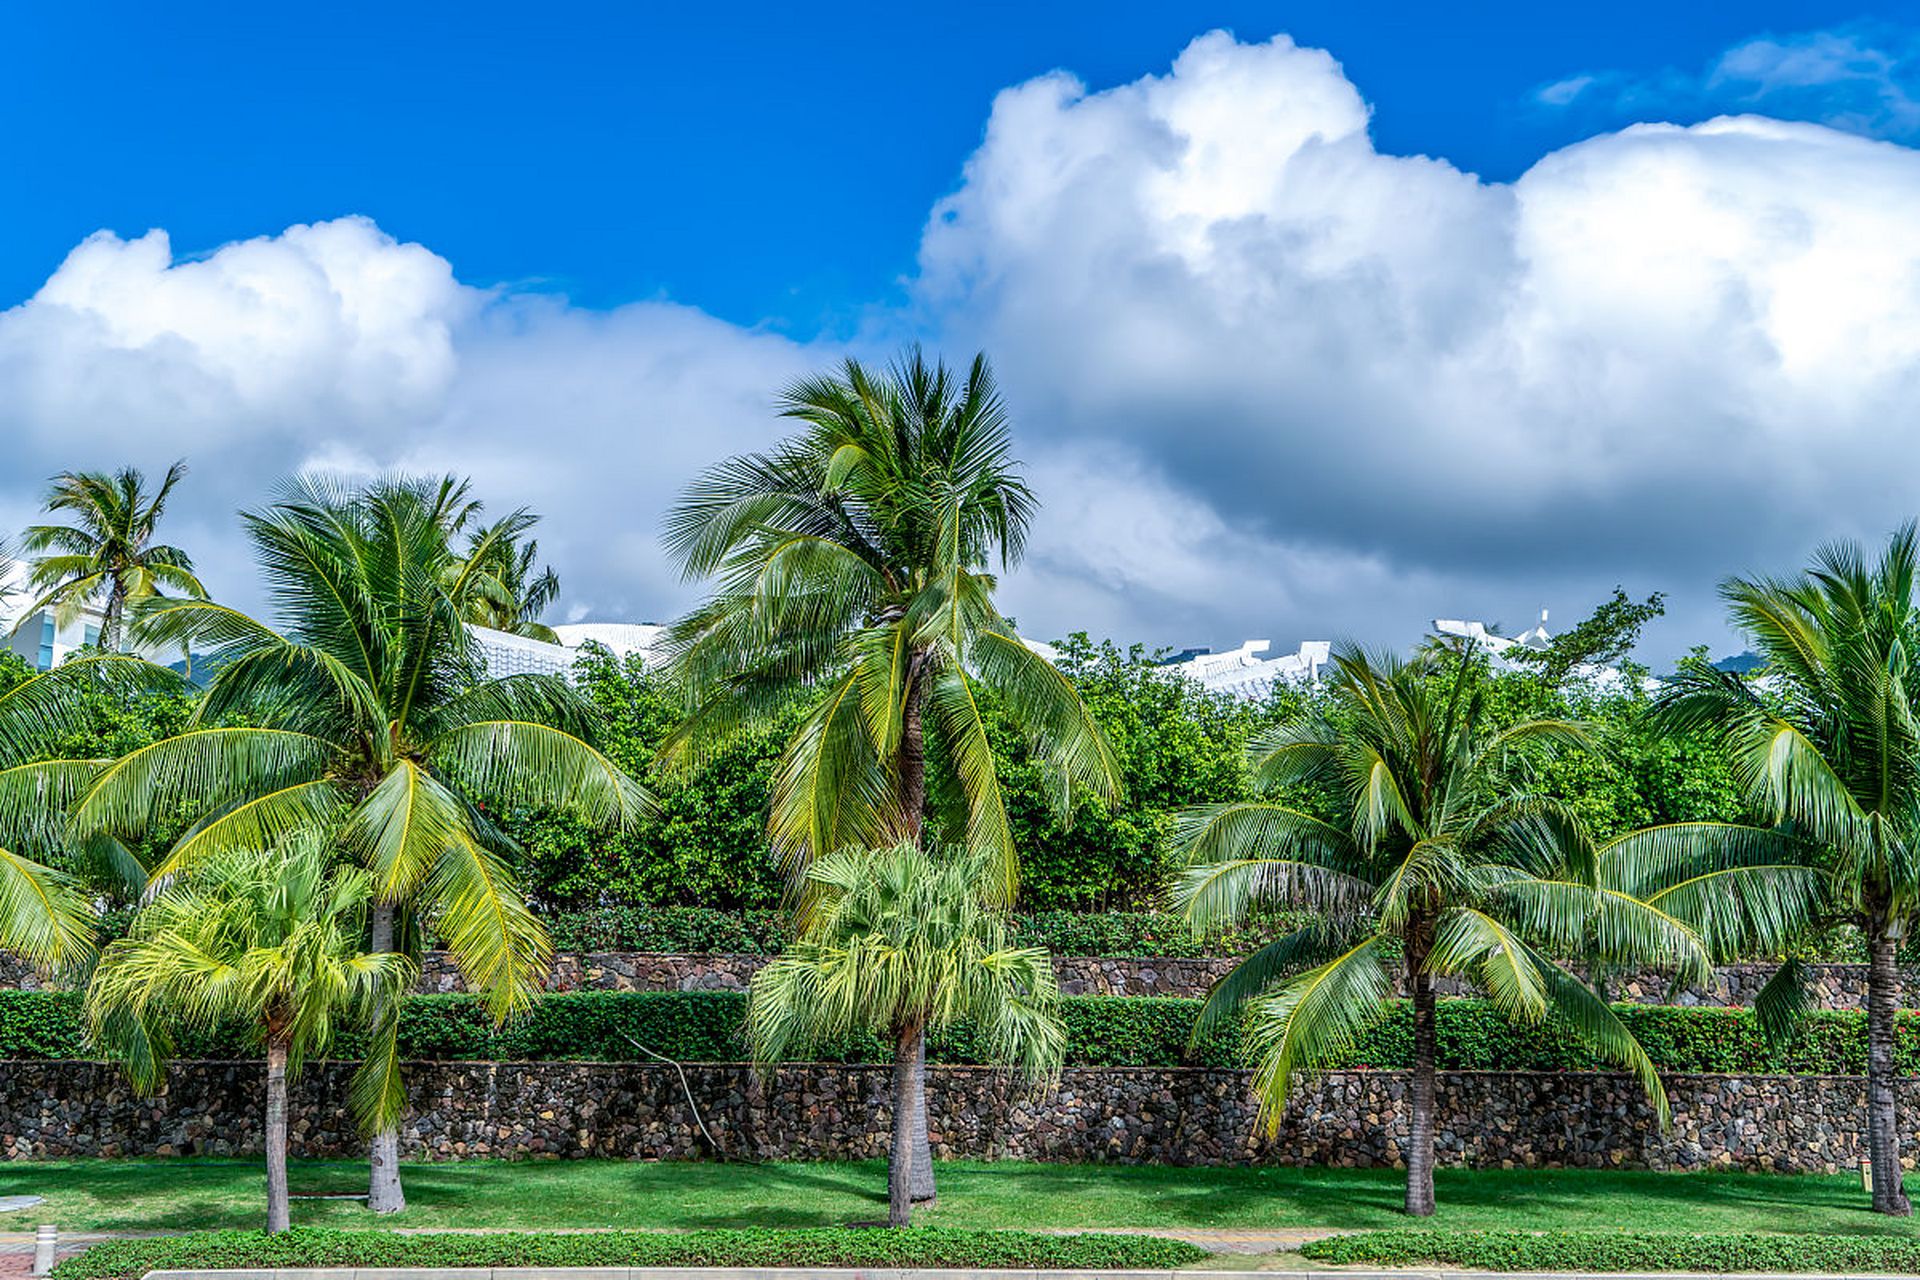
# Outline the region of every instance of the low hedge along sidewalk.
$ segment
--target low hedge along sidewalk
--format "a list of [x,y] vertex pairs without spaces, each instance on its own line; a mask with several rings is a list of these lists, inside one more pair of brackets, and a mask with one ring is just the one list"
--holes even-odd
[[1380,1230],[1330,1237],[1301,1245],[1300,1253],[1311,1260],[1336,1264],[1398,1267],[1432,1265],[1492,1271],[1920,1273],[1920,1239],[1879,1235],[1721,1233],[1701,1234],[1574,1230],[1544,1232],[1437,1230]]
[[54,1280],[137,1280],[152,1270],[225,1268],[538,1266],[935,1267],[1046,1269],[1169,1269],[1194,1263],[1209,1255],[1194,1245],[1162,1237],[1110,1234],[1059,1236],[1020,1232],[921,1227],[904,1229],[712,1229],[678,1233],[633,1231],[547,1235],[515,1233],[420,1233],[302,1228],[271,1236],[259,1231],[214,1231],[98,1244],[57,1266]]

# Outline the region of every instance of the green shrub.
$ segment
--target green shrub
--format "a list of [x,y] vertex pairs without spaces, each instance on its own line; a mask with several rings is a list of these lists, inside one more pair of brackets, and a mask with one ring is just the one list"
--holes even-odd
[[52,1274],[59,1280],[137,1280],[151,1270],[192,1268],[622,1266],[647,1267],[935,1267],[1049,1269],[1168,1269],[1201,1260],[1206,1251],[1181,1241],[1151,1236],[1090,1234],[1063,1236],[1019,1232],[922,1227],[899,1230],[819,1229],[714,1229],[677,1233],[629,1232],[562,1234],[400,1233],[300,1228],[273,1237],[256,1231],[215,1231],[99,1244],[60,1264]]
[[[478,1000],[467,995],[418,995],[403,1006],[400,1051],[408,1060],[646,1060],[645,1049],[679,1061],[740,1061],[746,1056],[743,1029],[746,996],[737,992],[578,992],[549,995],[503,1028],[495,1026]],[[1865,1013],[1818,1012],[1787,1045],[1768,1045],[1750,1010],[1618,1005],[1614,1009],[1664,1071],[1746,1074],[1863,1074]],[[1242,1065],[1241,1029],[1225,1024],[1189,1046],[1200,1002],[1182,997],[1065,997],[1060,1010],[1068,1031],[1067,1063],[1078,1066]],[[1443,1069],[1545,1071],[1610,1069],[1581,1046],[1569,1027],[1552,1021],[1530,1027],[1513,1025],[1482,1000],[1446,999],[1437,1004],[1439,1062]],[[90,1056],[81,1021],[80,997],[74,993],[0,992],[0,1058],[69,1058]],[[1402,1069],[1411,1060],[1411,1019],[1406,1003],[1397,1001],[1337,1064],[1349,1068]],[[255,1057],[259,1046],[246,1028],[182,1039],[179,1057]],[[980,1062],[972,1029],[962,1024],[930,1038],[929,1055],[935,1062]],[[822,1061],[889,1062],[891,1050],[876,1038],[860,1036],[820,1048],[812,1057]],[[1920,1012],[1908,1011],[1897,1020],[1896,1070],[1920,1076]],[[359,1034],[348,1030],[334,1043],[333,1056],[351,1059],[364,1050]]]
[[1497,1271],[1653,1271],[1861,1273],[1912,1273],[1920,1270],[1920,1239],[1875,1235],[1770,1234],[1740,1233],[1697,1234],[1583,1230],[1545,1232],[1434,1230],[1384,1230],[1331,1237],[1302,1245],[1300,1252],[1313,1261],[1393,1266],[1430,1265]]

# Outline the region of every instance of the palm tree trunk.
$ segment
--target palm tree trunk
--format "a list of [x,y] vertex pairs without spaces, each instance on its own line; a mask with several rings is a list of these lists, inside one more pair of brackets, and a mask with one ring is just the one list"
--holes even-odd
[[1897,940],[1890,935],[1884,909],[1869,914],[1868,1033],[1868,1137],[1874,1212],[1905,1217],[1913,1211],[1902,1186],[1894,1054],[1895,1024],[1900,982],[1896,959]]
[[[368,1207],[373,1213],[388,1214],[403,1211],[406,1205],[399,1164],[399,1132],[397,1124],[377,1131],[370,1141],[369,1160],[370,1167]],[[376,903],[371,912],[370,951],[377,954],[394,950],[395,908],[390,904]]]
[[287,1071],[289,1044],[287,1034],[278,1027],[270,1027],[266,1051],[267,1079],[266,1083],[265,1142],[268,1211],[267,1216],[267,1231],[272,1234],[287,1230],[290,1225],[290,1206],[287,1167]]
[[1431,939],[1431,923],[1418,920],[1410,923],[1406,949],[1407,979],[1411,998],[1414,1040],[1410,1099],[1412,1111],[1409,1144],[1406,1155],[1407,1175],[1405,1211],[1412,1216],[1431,1216],[1435,1210],[1433,1171],[1435,1155],[1435,1064],[1437,1053],[1437,1021],[1431,976],[1425,971],[1424,963]]
[[921,1088],[916,1065],[915,1046],[924,1040],[920,1027],[903,1029],[897,1039],[895,1052],[893,1126],[888,1173],[889,1191],[889,1226],[902,1227],[910,1224],[913,1199],[911,1192],[912,1170],[917,1148],[924,1149],[924,1140],[916,1141],[913,1117],[924,1112],[919,1108]]
[[[913,662],[914,682],[907,699],[898,767],[902,815],[916,844],[923,832],[926,798],[923,699],[924,691],[917,677],[923,660],[917,656]],[[910,1192],[913,1202],[933,1202],[937,1197],[926,1111],[927,1098],[924,1029],[914,1030],[911,1058],[915,1084],[912,1095],[910,1115],[912,1154],[910,1165]]]
[[103,610],[102,628],[98,643],[103,650],[110,652],[121,652],[120,636],[126,595],[124,586],[117,574],[109,574],[109,589],[106,603]]

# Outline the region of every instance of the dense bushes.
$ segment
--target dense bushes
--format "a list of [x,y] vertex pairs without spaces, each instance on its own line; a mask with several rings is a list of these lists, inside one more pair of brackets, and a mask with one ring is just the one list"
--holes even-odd
[[[648,1050],[680,1061],[738,1061],[745,1053],[741,1032],[746,997],[736,992],[636,993],[582,992],[550,996],[507,1026],[495,1028],[478,1001],[466,996],[422,996],[406,1003],[401,1030],[401,1053],[408,1059],[645,1060]],[[1750,1010],[1618,1005],[1616,1011],[1662,1069],[1673,1072],[1863,1074],[1865,1014],[1861,1012],[1817,1012],[1790,1044],[1769,1046]],[[1070,1064],[1091,1066],[1240,1065],[1239,1029],[1225,1026],[1189,1047],[1198,1001],[1174,998],[1069,997],[1062,1002]],[[1449,999],[1438,1004],[1439,1061],[1444,1070],[1605,1070],[1563,1025],[1515,1027],[1481,1000]],[[75,994],[0,993],[0,1058],[89,1057]],[[1411,1060],[1410,1018],[1405,1004],[1398,1004],[1340,1060],[1343,1067],[1399,1069]],[[182,1057],[251,1056],[255,1051],[245,1033],[195,1037],[179,1045]],[[1896,1067],[1902,1074],[1920,1075],[1920,1013],[1904,1012],[1897,1027]],[[939,1062],[980,1062],[970,1031],[962,1026],[932,1040],[928,1053]],[[822,1060],[885,1062],[891,1054],[880,1040],[860,1037],[821,1050]],[[336,1056],[356,1055],[360,1043],[350,1035],[336,1045]]]
[[830,1228],[532,1234],[408,1233],[301,1228],[273,1236],[253,1231],[208,1231],[151,1239],[108,1241],[58,1265],[55,1280],[136,1280],[153,1270],[339,1267],[457,1268],[462,1267],[919,1267],[1051,1269],[1168,1269],[1201,1260],[1206,1251],[1181,1241],[1142,1235],[1090,1234],[1066,1236],[1007,1231],[922,1228],[882,1231]]
[[[728,911],[708,907],[620,905],[549,911],[543,915],[556,949],[564,951],[611,951],[772,954],[783,947],[791,934],[786,915],[774,909],[756,908]],[[1249,928],[1224,935],[1197,939],[1177,914],[1151,911],[1083,912],[1045,909],[1016,915],[1013,928],[1020,941],[1062,956],[1135,956],[1182,957],[1238,955],[1301,922],[1301,913],[1276,912]]]
[[1340,1264],[1368,1264],[1398,1267],[1424,1264],[1492,1271],[1576,1272],[1580,1271],[1885,1273],[1896,1274],[1920,1272],[1920,1239],[1883,1235],[1715,1233],[1711,1234],[1571,1230],[1536,1233],[1516,1231],[1385,1230],[1332,1237],[1303,1244],[1300,1252],[1311,1260]]

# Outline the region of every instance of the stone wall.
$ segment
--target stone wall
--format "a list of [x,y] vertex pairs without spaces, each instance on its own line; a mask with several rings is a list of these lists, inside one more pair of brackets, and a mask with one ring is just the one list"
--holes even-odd
[[[547,985],[549,990],[664,991],[744,990],[765,957],[747,954],[682,954],[615,952],[557,952]],[[1233,958],[1097,957],[1061,956],[1055,962],[1063,990],[1070,995],[1201,996],[1237,962]],[[1712,989],[1670,992],[1670,978],[1651,971],[1613,978],[1608,991],[1613,999],[1637,1003],[1724,1007],[1748,1007],[1776,966],[1756,963],[1722,966]],[[1815,1008],[1855,1010],[1865,1007],[1866,970],[1864,964],[1812,964]],[[428,952],[419,989],[449,993],[465,989],[462,979],[445,952]],[[47,984],[16,958],[0,953],[0,989],[38,989]],[[1903,973],[1902,1006],[1920,1009],[1920,969]],[[1442,994],[1473,995],[1465,982],[1445,980],[1437,984]]]
[[[1375,1166],[1396,1164],[1406,1132],[1404,1072],[1330,1072],[1305,1084],[1272,1138],[1260,1128],[1245,1071],[1169,1068],[1067,1070],[1056,1089],[1037,1095],[990,1068],[930,1068],[930,1127],[941,1156],[1129,1163]],[[1830,1171],[1858,1168],[1865,1087],[1860,1077],[1671,1076],[1674,1128],[1664,1135],[1631,1079],[1595,1073],[1444,1073],[1440,1083],[1439,1149],[1442,1162],[1483,1166]],[[412,1105],[404,1153],[433,1159],[595,1157],[666,1159],[711,1157],[674,1070],[657,1064],[551,1063],[418,1063],[408,1068]],[[176,1063],[160,1096],[138,1099],[113,1067],[96,1062],[0,1061],[0,1152],[12,1159],[102,1155],[240,1154],[259,1150],[262,1082],[257,1062]],[[795,1066],[764,1081],[744,1065],[688,1065],[687,1083],[721,1151],[750,1158],[862,1158],[884,1155],[890,1070],[884,1066]],[[349,1155],[361,1148],[346,1114],[347,1065],[315,1064],[295,1086],[290,1131],[299,1155]],[[1901,1129],[1910,1134],[1920,1114],[1916,1085]]]

